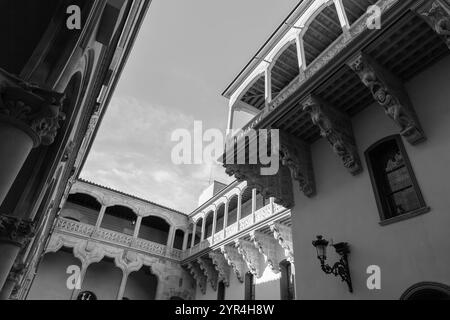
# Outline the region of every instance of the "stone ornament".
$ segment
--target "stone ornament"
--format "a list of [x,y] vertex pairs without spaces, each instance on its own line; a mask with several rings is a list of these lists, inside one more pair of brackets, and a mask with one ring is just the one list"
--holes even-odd
[[63,103],[66,95],[41,88],[36,85],[27,83],[10,74],[4,70],[0,68],[0,77],[6,79],[0,82],[0,117],[3,121],[7,121],[22,128],[32,138],[34,147],[38,147],[41,144],[47,146],[53,143],[60,127],[60,122],[65,120],[65,115],[62,111]]
[[284,260],[284,256],[280,253],[279,246],[277,242],[274,238],[267,235],[263,233],[256,231],[252,231],[250,234],[251,242],[252,240],[255,247],[264,258],[265,261],[274,273],[280,273],[280,267],[279,265],[282,260]]
[[274,237],[278,242],[281,247],[284,251],[285,258],[291,263],[294,264],[294,260],[293,245],[292,239],[291,228],[287,226],[277,223],[272,223],[270,224],[269,225],[270,229],[273,233]]
[[229,266],[227,261],[222,253],[213,251],[209,253],[209,257],[211,258],[216,270],[217,270],[218,274],[218,280],[221,281],[228,287],[230,283],[230,266]]
[[372,58],[364,53],[360,53],[348,63],[351,69],[360,77],[361,81],[371,92],[374,99],[380,106],[384,108],[385,112],[395,123],[400,129],[402,135],[410,144],[415,145],[425,140],[426,138],[419,121],[408,94],[402,83],[398,78]]
[[450,4],[448,0],[435,0],[433,1],[426,1],[424,5],[417,9],[418,15],[422,17],[430,26],[435,32],[443,38],[447,46],[450,48]]
[[243,283],[244,281],[245,269],[245,263],[241,255],[238,251],[238,249],[232,246],[228,245],[224,246],[223,245],[220,249],[225,258],[230,266],[232,267],[239,281],[239,282]]
[[0,215],[0,241],[5,242],[9,242],[21,247],[25,246],[34,235],[35,229],[34,223],[30,221],[20,219],[12,216]]
[[206,277],[214,291],[218,290],[217,289],[218,273],[215,268],[214,265],[210,259],[206,257],[199,257],[197,260],[201,270],[203,270],[204,273]]
[[362,170],[361,162],[356,145],[351,121],[349,117],[332,107],[328,105],[318,97],[309,94],[301,103],[303,110],[309,113],[313,124],[319,128],[321,136],[327,139],[333,150],[343,162],[345,168],[353,175],[359,174]]
[[189,262],[186,266],[187,268],[190,272],[200,289],[203,294],[206,294],[206,290],[207,278],[204,273],[196,262]]
[[239,253],[246,264],[249,271],[253,274],[258,278],[261,277],[264,270],[264,265],[261,260],[262,257],[257,249],[252,242],[244,240],[237,239],[235,241],[235,245]]

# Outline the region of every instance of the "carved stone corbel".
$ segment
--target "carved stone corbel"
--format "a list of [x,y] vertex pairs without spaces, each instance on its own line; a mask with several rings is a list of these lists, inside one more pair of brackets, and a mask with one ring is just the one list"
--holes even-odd
[[257,249],[252,242],[239,239],[235,239],[235,245],[241,255],[249,270],[253,274],[258,278],[261,277],[264,270],[262,261],[262,257]]
[[198,264],[194,262],[189,262],[186,266],[190,273],[193,277],[200,289],[203,294],[206,294],[206,289],[207,279],[204,273]]
[[0,242],[9,242],[15,244],[16,246],[23,247],[27,244],[32,237],[34,237],[35,227],[34,223],[30,221],[20,219],[12,216],[0,215]]
[[220,249],[225,258],[228,263],[233,269],[239,281],[242,283],[244,282],[245,268],[245,263],[237,248],[236,248],[229,245],[225,246],[222,246]]
[[218,271],[218,280],[223,282],[226,286],[229,286],[230,282],[230,266],[229,266],[227,261],[222,253],[213,251],[209,253],[209,257],[211,258],[216,270]]
[[350,67],[360,78],[362,82],[371,92],[376,102],[384,108],[385,112],[395,123],[400,129],[402,136],[412,145],[417,144],[425,140],[426,138],[419,121],[408,94],[400,79],[398,78],[372,58],[364,53],[361,53],[347,63]]
[[273,233],[274,237],[278,242],[281,247],[284,251],[285,258],[291,263],[294,264],[294,259],[293,246],[291,228],[287,226],[277,223],[273,222],[269,224],[270,229]]
[[280,252],[281,250],[279,245],[276,240],[272,237],[257,231],[252,231],[250,234],[251,239],[261,255],[263,256],[266,263],[271,268],[274,273],[280,272],[280,267],[279,265],[282,260],[284,260],[284,255]]
[[425,1],[423,5],[416,10],[417,14],[424,19],[437,34],[443,38],[447,46],[450,48],[450,5],[448,0],[436,0],[432,1]]
[[327,139],[334,151],[341,159],[344,165],[352,175],[358,175],[362,170],[361,162],[356,145],[351,121],[348,116],[332,107],[318,97],[309,94],[301,103],[303,110],[309,113],[312,121],[320,130],[321,136]]
[[215,292],[217,289],[218,272],[216,271],[211,259],[210,259],[206,257],[198,257],[197,261],[201,269],[204,273],[212,287]]
[[61,121],[65,120],[65,115],[62,111],[62,105],[66,95],[56,92],[47,90],[25,82],[0,68],[0,75],[4,79],[0,84],[0,121],[7,121],[22,128],[31,138],[35,148],[41,144],[46,145],[52,144],[57,134]]

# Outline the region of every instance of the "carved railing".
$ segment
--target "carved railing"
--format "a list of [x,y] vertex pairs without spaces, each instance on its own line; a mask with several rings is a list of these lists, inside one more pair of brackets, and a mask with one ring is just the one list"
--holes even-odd
[[63,218],[58,218],[55,229],[57,231],[72,234],[72,235],[85,237],[108,243],[108,244],[124,246],[150,254],[169,258],[177,260],[182,260],[185,254],[182,250],[174,249],[169,249],[164,245],[144,239],[138,238],[122,233],[101,228],[96,229],[95,226]]
[[233,235],[238,232],[238,224],[237,222],[227,227],[225,233],[226,231],[226,236],[228,237],[232,235]]

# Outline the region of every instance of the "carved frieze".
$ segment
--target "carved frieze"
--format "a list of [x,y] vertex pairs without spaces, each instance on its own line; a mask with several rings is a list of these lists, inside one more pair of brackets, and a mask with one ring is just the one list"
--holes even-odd
[[228,263],[233,269],[239,281],[242,283],[244,282],[245,268],[245,263],[241,255],[238,251],[238,249],[229,245],[225,245],[227,246],[222,246],[220,249],[221,251]]
[[34,235],[35,226],[33,222],[25,220],[20,219],[12,216],[0,215],[0,241],[5,242],[9,242],[21,247],[25,246],[28,242]]
[[418,15],[422,17],[430,26],[435,32],[443,38],[447,46],[450,48],[450,3],[446,0],[436,0],[432,1],[425,1],[424,5],[418,8],[417,11]]
[[7,121],[22,128],[33,139],[34,147],[41,145],[39,144],[48,145],[52,144],[60,127],[60,122],[66,119],[62,109],[62,105],[66,95],[59,93],[44,89],[32,84],[27,83],[8,73],[0,68],[0,120]]
[[372,58],[364,53],[361,53],[347,63],[350,67],[360,78],[363,84],[370,90],[375,101],[384,109],[386,114],[391,118],[400,129],[402,135],[409,143],[414,145],[423,141],[426,139],[418,118],[412,104],[407,92],[399,78],[398,78]]
[[256,276],[257,278],[261,277],[264,270],[264,265],[262,259],[263,258],[260,254],[258,250],[252,242],[239,239],[235,239],[235,245],[239,253],[246,264],[250,272]]
[[257,231],[253,231],[249,234],[254,245],[259,252],[263,257],[268,266],[271,268],[274,273],[280,272],[280,267],[279,265],[282,260],[284,260],[284,255],[280,252],[282,251],[277,241],[275,238],[262,233]]
[[196,262],[189,262],[186,266],[189,271],[196,282],[200,289],[203,294],[206,294],[206,289],[207,279],[204,273]]
[[273,233],[274,237],[278,242],[281,247],[284,251],[285,258],[291,263],[293,264],[294,263],[294,259],[293,246],[291,228],[282,224],[273,222],[269,224],[270,228]]
[[301,103],[303,110],[309,113],[312,121],[320,130],[321,136],[327,139],[335,153],[339,156],[347,170],[353,175],[359,174],[362,170],[361,162],[356,145],[350,118],[346,115],[332,107],[318,97],[309,94]]
[[230,266],[229,266],[227,261],[222,253],[213,251],[209,253],[209,257],[211,258],[216,270],[217,270],[218,274],[218,280],[223,282],[226,286],[229,286],[230,282]]
[[197,261],[201,269],[202,269],[213,290],[217,290],[218,273],[215,268],[213,263],[210,258],[204,257],[198,257]]

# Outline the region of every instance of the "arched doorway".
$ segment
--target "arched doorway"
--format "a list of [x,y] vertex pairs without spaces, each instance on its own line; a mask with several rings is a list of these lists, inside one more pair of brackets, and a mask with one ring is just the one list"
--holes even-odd
[[128,276],[127,283],[125,289],[124,296],[131,300],[155,300],[156,296],[157,289],[158,283],[158,277],[154,274],[152,272],[151,268],[147,266],[143,266],[139,271],[133,272]]
[[432,282],[423,282],[414,285],[407,290],[405,292],[401,297],[400,300],[450,300],[450,286],[438,283]]

